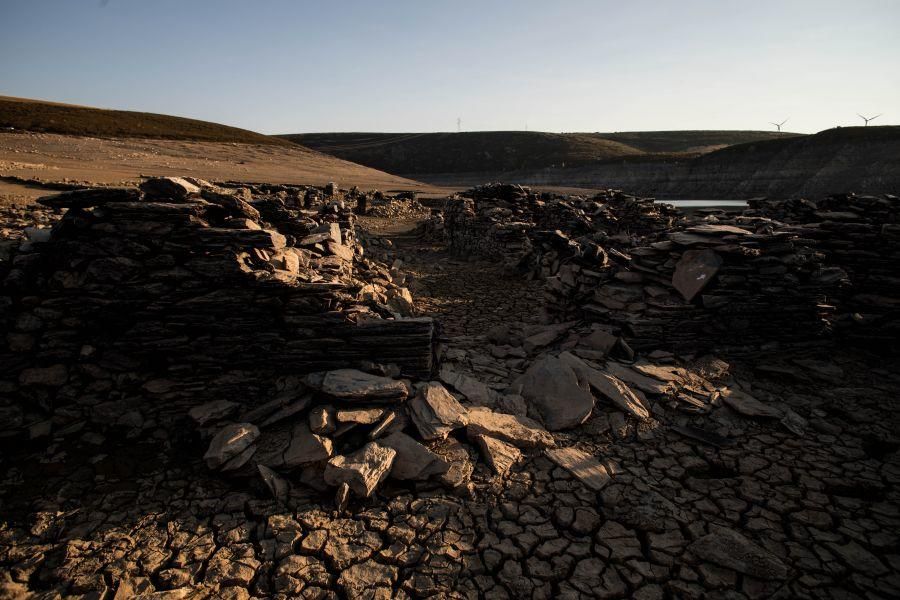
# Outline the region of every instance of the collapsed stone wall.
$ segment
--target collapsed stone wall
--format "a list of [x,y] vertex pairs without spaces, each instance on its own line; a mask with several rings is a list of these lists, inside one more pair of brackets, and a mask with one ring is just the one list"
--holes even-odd
[[245,189],[225,189],[197,180],[165,179],[148,181],[140,189],[80,190],[42,199],[43,204],[66,212],[53,228],[33,231],[31,239],[18,245],[1,264],[0,316],[6,333],[0,343],[0,407],[2,436],[65,434],[86,428],[120,426],[132,435],[175,424],[193,407],[213,399],[234,398],[246,409],[298,391],[297,376],[310,372],[357,365],[394,364],[401,373],[426,377],[432,370],[434,326],[430,318],[413,318],[409,291],[394,284],[388,268],[365,258],[355,238],[352,212],[338,199],[315,210],[293,209],[290,195],[256,195]]
[[452,251],[502,257],[505,264],[545,280],[544,308],[550,320],[560,322],[578,318],[600,323],[625,336],[636,350],[666,349],[687,352],[714,350],[735,354],[755,352],[776,345],[817,345],[825,342],[825,335],[834,327],[854,340],[889,345],[896,339],[898,290],[896,204],[892,197],[856,199],[847,211],[848,196],[832,197],[820,203],[751,203],[751,209],[740,215],[710,210],[686,217],[670,207],[610,190],[591,198],[537,194],[518,186],[491,185],[471,190],[468,197],[448,200],[442,224]]
[[601,192],[590,198],[544,193],[533,193],[529,188],[495,183],[474,188],[461,196],[447,199],[443,215],[431,219],[440,222],[440,229],[444,231],[451,251],[460,254],[477,254],[500,258],[505,264],[546,277],[549,273],[538,264],[544,248],[561,251],[561,256],[568,257],[576,246],[569,238],[581,238],[595,256],[600,254],[600,243],[629,244],[636,236],[645,236],[671,228],[678,218],[677,210],[665,205],[654,205],[653,200],[634,197],[615,190]]

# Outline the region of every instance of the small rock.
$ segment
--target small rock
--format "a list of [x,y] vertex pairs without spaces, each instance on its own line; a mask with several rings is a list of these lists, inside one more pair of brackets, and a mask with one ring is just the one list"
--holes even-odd
[[328,459],[333,453],[333,444],[329,438],[313,433],[307,423],[298,423],[293,430],[290,444],[284,453],[282,467],[291,468],[305,464],[317,462]]
[[188,414],[198,425],[202,426],[210,422],[221,420],[230,416],[236,412],[240,405],[238,403],[227,400],[215,400],[192,408]]
[[374,442],[369,442],[361,449],[349,455],[338,455],[329,460],[325,469],[324,478],[329,485],[336,486],[346,482],[355,495],[364,498],[369,497],[389,473],[397,454],[396,450],[382,446]]
[[218,468],[247,450],[260,435],[259,429],[251,423],[236,423],[224,427],[214,436],[204,457],[209,468],[214,469]]
[[485,435],[476,435],[475,440],[483,457],[496,474],[502,477],[521,459],[522,455],[521,451],[507,443],[495,438]]
[[480,435],[485,435],[499,439],[521,448],[543,448],[553,446],[555,442],[552,435],[536,422],[526,417],[494,412],[484,407],[471,407],[468,413],[468,424],[466,428],[468,438],[474,440]]
[[571,447],[569,448],[557,448],[545,450],[545,454],[556,464],[568,470],[587,486],[596,491],[600,491],[610,482],[611,478],[605,466],[598,461],[592,456],[580,450]]
[[438,475],[446,472],[450,465],[442,458],[408,435],[401,432],[395,432],[385,437],[380,439],[378,443],[386,447],[394,449],[397,453],[389,476],[401,480],[425,480],[434,475]]
[[421,387],[413,400],[408,403],[410,417],[424,440],[434,440],[445,439],[450,432],[467,424],[466,409],[440,384],[436,382],[429,382]]

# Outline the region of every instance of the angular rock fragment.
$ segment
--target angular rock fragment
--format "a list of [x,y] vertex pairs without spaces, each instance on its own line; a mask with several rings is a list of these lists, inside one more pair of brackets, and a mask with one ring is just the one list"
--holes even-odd
[[569,471],[587,486],[596,491],[600,491],[610,482],[611,478],[605,466],[590,455],[573,447],[567,448],[554,448],[545,450],[545,454],[555,463]]
[[464,396],[470,402],[477,405],[490,407],[494,406],[497,400],[497,393],[486,385],[486,384],[471,376],[458,372],[449,365],[442,365],[440,372],[440,379],[446,384],[450,386]]
[[325,482],[333,486],[338,486],[343,483],[347,483],[356,495],[363,498],[369,497],[382,481],[386,478],[390,471],[397,454],[396,450],[386,447],[374,442],[369,442],[361,449],[349,455],[339,455],[330,459],[326,466],[324,476]]
[[311,410],[308,418],[311,431],[317,434],[329,434],[335,431],[336,427],[336,423],[335,412],[333,408],[329,406],[317,406]]
[[202,426],[210,422],[224,419],[230,416],[236,412],[240,405],[238,403],[227,400],[215,400],[191,408],[188,414],[198,425]]
[[615,361],[608,361],[605,365],[603,371],[644,392],[657,395],[665,395],[674,389],[671,383],[661,381],[653,377],[649,377]]
[[439,481],[455,490],[461,490],[469,486],[471,476],[474,471],[474,465],[465,446],[452,437],[431,444],[431,450],[440,456],[449,467],[446,472],[439,475]]
[[282,465],[286,468],[291,468],[310,463],[322,461],[331,457],[333,453],[333,447],[332,442],[329,438],[315,434],[310,429],[308,424],[301,422],[296,425],[293,430],[290,444],[284,452]]
[[292,417],[306,409],[310,402],[311,396],[307,395],[286,404],[271,414],[264,420],[260,423],[260,427],[267,427],[285,419]]
[[513,382],[513,388],[517,389],[539,416],[549,430],[555,431],[580,425],[589,417],[594,405],[594,398],[586,387],[580,386],[578,378],[569,364],[556,357],[546,355],[533,363],[526,373]]
[[290,484],[283,478],[270,468],[258,463],[257,468],[261,477],[277,502],[283,504],[287,501],[290,493]]
[[721,392],[722,401],[728,406],[743,415],[752,417],[771,418],[779,418],[783,416],[783,412],[776,407],[765,404],[752,396],[736,388],[730,388]]
[[672,281],[673,287],[689,302],[704,288],[718,272],[723,262],[721,257],[715,252],[708,249],[702,250],[687,250],[676,265]]
[[363,400],[373,402],[395,402],[405,400],[408,394],[408,389],[403,382],[389,378],[370,374],[354,369],[339,369],[323,373],[320,383],[316,378],[311,376],[308,380],[313,387],[317,387],[321,392],[335,398],[350,401]]
[[592,389],[610,401],[624,411],[642,420],[647,420],[650,416],[649,410],[627,385],[617,378],[594,369],[580,359],[569,353],[565,352],[560,355],[560,361],[571,368],[583,385]]
[[182,200],[192,196],[200,195],[200,188],[183,178],[177,177],[158,177],[149,179],[141,183],[139,187],[144,193],[147,199],[161,199]]
[[522,454],[519,449],[509,444],[491,436],[483,435],[476,435],[475,440],[483,457],[496,474],[502,477],[522,458]]
[[215,469],[219,468],[248,449],[260,435],[259,428],[249,423],[237,423],[225,426],[214,436],[203,458],[210,469]]
[[740,533],[731,529],[717,528],[715,531],[699,538],[688,546],[688,550],[700,559],[710,562],[759,579],[768,580],[782,580],[788,577],[789,572],[788,568],[779,558],[752,542]]
[[466,428],[467,438],[476,440],[478,435],[487,435],[504,441],[521,448],[542,448],[554,446],[555,442],[552,435],[538,423],[526,417],[494,412],[487,408],[481,407],[470,407],[468,414],[468,424]]
[[434,475],[439,475],[446,472],[450,465],[441,457],[405,433],[395,432],[389,435],[379,439],[378,443],[383,446],[394,449],[397,453],[389,476],[401,480],[425,480]]
[[408,404],[410,417],[424,440],[437,440],[446,438],[450,432],[466,425],[467,421],[465,408],[441,385],[436,382],[429,382],[421,387],[415,397]]
[[335,413],[337,422],[342,424],[345,423],[352,423],[364,425],[371,425],[381,420],[385,412],[383,408],[369,408],[367,409],[353,409],[339,410]]

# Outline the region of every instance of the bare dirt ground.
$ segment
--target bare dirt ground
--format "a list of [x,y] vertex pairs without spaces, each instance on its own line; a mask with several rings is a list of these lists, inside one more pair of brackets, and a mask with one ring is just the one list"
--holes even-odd
[[188,175],[205,179],[294,184],[321,185],[333,181],[346,188],[356,185],[363,189],[404,190],[439,193],[439,188],[382,172],[305,149],[274,145],[131,139],[107,139],[36,133],[0,132],[0,176],[13,176],[47,182],[91,182],[95,184],[125,185],[137,183],[143,175]]

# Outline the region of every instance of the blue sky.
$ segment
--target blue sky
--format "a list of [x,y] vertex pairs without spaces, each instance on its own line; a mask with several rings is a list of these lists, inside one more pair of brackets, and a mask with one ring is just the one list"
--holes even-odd
[[438,1],[136,0],[0,0],[0,94],[194,117],[271,133],[323,131],[452,131],[459,116],[464,130],[616,131],[668,129],[770,129],[768,122],[789,118],[785,130],[812,132],[838,125],[860,124],[856,112],[885,115],[873,124],[900,123],[900,1],[892,0],[671,0]]

